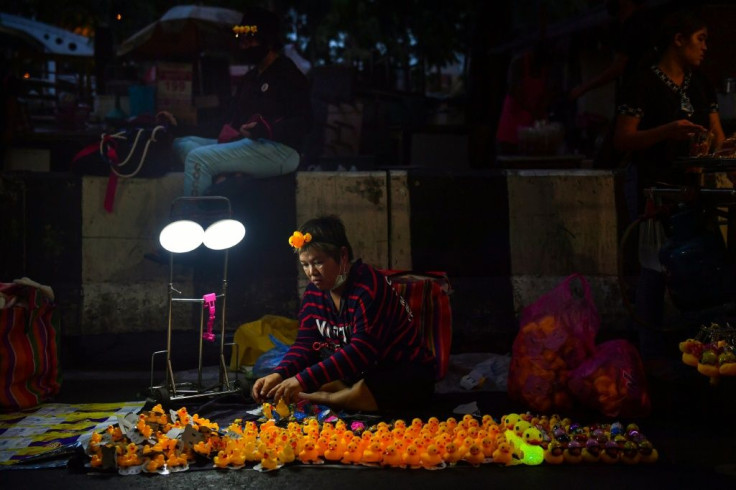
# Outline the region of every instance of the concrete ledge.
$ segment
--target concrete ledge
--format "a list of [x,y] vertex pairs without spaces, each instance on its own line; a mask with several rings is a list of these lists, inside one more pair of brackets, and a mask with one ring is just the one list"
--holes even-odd
[[[220,189],[223,194],[235,196],[237,212],[245,216],[248,232],[243,250],[233,250],[229,271],[228,331],[268,313],[295,315],[304,281],[285,239],[303,220],[330,212],[342,216],[357,254],[367,262],[382,268],[447,270],[456,288],[454,302],[456,346],[465,350],[476,347],[499,348],[497,340],[509,341],[516,334],[515,314],[568,275],[577,271],[589,278],[605,327],[620,328],[626,317],[617,288],[617,236],[620,219],[617,214],[616,177],[613,172],[582,170],[539,171],[525,170],[457,175],[434,171],[398,170],[361,172],[304,172],[271,181],[247,181]],[[145,261],[142,254],[156,248],[157,234],[167,219],[170,204],[182,187],[182,173],[154,179],[131,179],[120,184],[113,214],[101,208],[108,178],[84,177],[82,185],[82,312],[80,324],[70,333],[81,334],[166,330],[168,266]],[[213,266],[206,270],[175,268],[175,281],[187,294],[198,295],[218,282],[221,273]],[[190,311],[177,313],[175,329],[195,329],[197,315]]]

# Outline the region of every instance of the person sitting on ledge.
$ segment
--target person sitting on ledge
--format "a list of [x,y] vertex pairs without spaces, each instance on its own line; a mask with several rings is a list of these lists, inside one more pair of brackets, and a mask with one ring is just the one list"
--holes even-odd
[[[253,67],[242,78],[225,123],[217,139],[194,136],[177,137],[172,144],[174,152],[184,163],[184,196],[201,196],[218,175],[239,173],[252,178],[274,177],[296,171],[299,166],[301,145],[312,124],[309,82],[291,59],[281,54],[280,23],[277,15],[264,9],[252,8],[244,13],[241,24],[232,28],[239,41],[240,61]],[[162,110],[157,116],[175,126],[178,122],[171,113]]]
[[339,409],[374,412],[387,412],[419,408],[430,403],[434,391],[435,373],[435,358],[424,343],[419,324],[414,321],[408,305],[379,271],[358,259],[354,260],[343,222],[335,215],[308,220],[289,240],[310,282],[304,293],[300,311],[297,338],[273,373],[256,380],[252,388],[253,399],[260,403],[271,398],[276,404],[283,398],[288,404],[303,400]]

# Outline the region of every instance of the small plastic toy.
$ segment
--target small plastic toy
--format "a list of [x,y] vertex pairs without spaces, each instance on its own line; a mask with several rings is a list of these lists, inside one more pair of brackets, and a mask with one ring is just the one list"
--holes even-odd
[[215,342],[215,336],[213,332],[213,328],[215,317],[216,293],[208,293],[203,296],[204,306],[208,308],[209,314],[207,325],[207,331],[202,334],[203,339],[210,342]]
[[475,442],[470,445],[466,454],[463,459],[470,464],[474,466],[479,466],[485,462],[485,457],[482,450],[481,446]]
[[396,444],[389,444],[384,450],[382,459],[381,464],[382,466],[401,467],[405,467],[402,453],[398,450]]
[[512,464],[512,460],[513,458],[511,445],[507,442],[501,442],[496,449],[493,454],[493,462],[496,463],[508,465]]
[[421,456],[421,465],[425,468],[431,469],[440,466],[443,462],[442,456],[439,452],[439,450],[435,444],[429,444],[426,449]]

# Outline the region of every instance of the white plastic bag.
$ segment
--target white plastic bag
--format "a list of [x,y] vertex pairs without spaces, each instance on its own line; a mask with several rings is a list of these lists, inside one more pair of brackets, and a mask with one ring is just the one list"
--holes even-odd
[[650,218],[642,221],[639,226],[639,232],[638,255],[641,267],[653,270],[658,272],[662,272],[663,268],[659,260],[659,252],[666,239],[664,227],[660,220],[654,218]]

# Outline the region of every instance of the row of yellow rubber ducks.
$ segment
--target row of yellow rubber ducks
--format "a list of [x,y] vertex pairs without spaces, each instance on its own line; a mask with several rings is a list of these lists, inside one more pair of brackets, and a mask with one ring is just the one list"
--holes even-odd
[[[134,473],[131,468],[151,473],[187,469],[190,463],[206,461],[219,469],[240,469],[251,463],[256,470],[270,471],[295,462],[306,464],[347,464],[385,467],[439,469],[458,464],[477,466],[488,463],[507,465],[569,464],[598,462],[635,464],[656,462],[659,454],[634,424],[624,427],[619,423],[582,426],[557,415],[506,414],[497,422],[491,415],[452,417],[442,420],[432,416],[425,422],[418,418],[408,421],[379,422],[375,426],[355,431],[342,419],[321,423],[313,417],[300,422],[292,420],[280,425],[273,419],[258,421],[235,421],[221,433],[216,424],[195,415],[190,417],[183,408],[172,414],[171,420],[158,405],[151,412],[140,414],[133,434],[124,434],[119,427],[110,426],[104,433],[93,434],[88,449],[93,467],[105,467],[104,448],[114,448],[114,463],[123,475]],[[145,436],[144,443],[136,444],[129,439],[134,435],[139,438]],[[173,428],[180,438],[167,438]],[[270,406],[263,412],[273,414]]]

